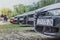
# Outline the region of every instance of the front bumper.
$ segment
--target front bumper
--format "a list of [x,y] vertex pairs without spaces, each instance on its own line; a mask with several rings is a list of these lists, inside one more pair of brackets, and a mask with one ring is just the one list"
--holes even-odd
[[50,36],[54,38],[60,38],[60,33],[44,33],[45,35]]

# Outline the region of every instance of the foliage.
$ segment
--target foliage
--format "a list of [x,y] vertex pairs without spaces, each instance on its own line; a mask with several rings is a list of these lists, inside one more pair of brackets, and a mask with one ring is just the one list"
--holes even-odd
[[15,4],[14,9],[16,12],[16,13],[21,14],[27,12],[34,10],[34,7],[31,5],[26,6],[22,4],[18,4],[20,5],[16,5]]
[[16,13],[20,14],[25,12],[25,6],[22,4],[18,4],[20,5],[15,5],[14,7],[14,11],[16,11]]
[[11,9],[7,8],[2,8],[1,11],[2,15],[3,14],[9,15],[7,16],[10,17],[12,12]]
[[12,11],[8,8],[5,8],[1,9],[2,14],[3,13],[6,13],[9,17],[9,18],[13,16],[21,14],[27,12],[32,11],[45,6],[56,3],[60,2],[60,0],[41,0],[36,3],[33,3],[33,5],[24,5],[22,4],[14,5],[14,11]]
[[39,6],[39,7],[43,7],[49,5],[60,2],[60,0],[42,0],[37,3]]
[[60,0],[40,0],[39,2],[35,3],[32,4],[34,5],[22,5],[24,4],[15,5],[14,8],[17,14],[21,14],[27,12],[32,11],[45,6],[56,3],[60,2]]

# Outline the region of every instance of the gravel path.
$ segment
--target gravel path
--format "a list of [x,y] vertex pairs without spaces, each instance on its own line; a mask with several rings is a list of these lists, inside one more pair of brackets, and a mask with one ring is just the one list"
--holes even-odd
[[20,29],[11,29],[7,28],[9,29],[0,29],[0,40],[49,40],[54,40],[52,39],[51,38],[50,36],[50,39],[49,38],[49,36],[44,35],[39,33],[33,32],[35,31],[30,32],[24,31],[20,31]]
[[[20,28],[16,28],[12,29],[13,28],[8,28],[6,29],[0,29],[0,40],[54,40],[56,39],[52,39],[52,37],[44,35],[43,34],[34,32],[34,30],[28,30],[30,29],[22,31],[21,32]],[[7,22],[2,22],[1,20],[0,25],[4,25],[9,23]],[[32,29],[34,29],[33,27]]]

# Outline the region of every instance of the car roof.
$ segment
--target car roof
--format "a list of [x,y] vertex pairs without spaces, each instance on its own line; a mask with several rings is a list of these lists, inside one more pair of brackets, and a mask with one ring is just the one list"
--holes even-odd
[[31,12],[27,12],[21,15],[21,16],[26,15],[34,14],[36,12],[34,11],[29,11]]
[[34,12],[36,11],[31,11],[29,12],[28,12],[15,16],[16,17],[24,16],[32,14],[36,13]]

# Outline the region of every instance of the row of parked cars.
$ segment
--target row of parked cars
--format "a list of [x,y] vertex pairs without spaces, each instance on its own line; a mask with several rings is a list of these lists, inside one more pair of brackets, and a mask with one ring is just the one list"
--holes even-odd
[[14,24],[26,24],[26,25],[35,27],[34,31],[35,30],[37,32],[47,35],[56,37],[60,37],[60,3],[56,3],[56,4],[49,5],[45,7],[39,9],[29,12],[23,13],[25,14],[18,15],[11,19],[10,22]]

